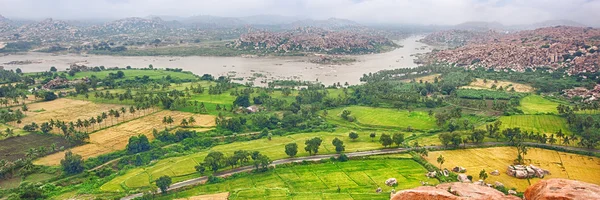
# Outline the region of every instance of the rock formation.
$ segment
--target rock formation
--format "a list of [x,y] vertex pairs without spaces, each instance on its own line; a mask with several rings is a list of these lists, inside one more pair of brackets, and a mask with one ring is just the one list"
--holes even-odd
[[414,189],[399,191],[390,199],[395,200],[417,200],[415,199],[424,200],[451,200],[474,199],[501,199],[516,200],[521,199],[515,196],[508,196],[497,190],[486,186],[480,186],[468,183],[444,183],[435,187],[427,186],[422,186]]
[[385,183],[386,185],[391,187],[392,186],[398,183],[396,179],[394,178],[390,178],[386,180]]
[[530,200],[549,200],[553,199],[560,200],[589,199],[600,199],[600,186],[588,183],[578,181],[563,179],[551,179],[547,180],[543,180],[535,184],[527,189],[524,194],[525,199]]
[[[514,196],[518,193],[513,190],[509,190],[507,195],[487,185],[484,186],[476,184],[455,182],[457,183],[445,183],[435,186],[423,186],[412,189],[399,191],[390,198],[393,200],[481,200],[494,199],[517,200],[521,198]],[[560,179],[551,179],[547,180],[543,180],[527,188],[524,194],[524,199],[529,200],[555,200],[600,199],[600,186],[593,184],[572,180]],[[502,183],[496,182],[496,187],[503,186]]]
[[458,166],[457,166],[453,168],[452,171],[458,173],[465,173],[467,171],[466,168]]
[[536,177],[538,178],[542,178],[546,175],[550,174],[551,173],[547,170],[542,169],[533,165],[526,166],[522,165],[510,165],[512,166],[508,166],[506,173],[510,176],[511,176],[522,179],[528,178],[532,178]]

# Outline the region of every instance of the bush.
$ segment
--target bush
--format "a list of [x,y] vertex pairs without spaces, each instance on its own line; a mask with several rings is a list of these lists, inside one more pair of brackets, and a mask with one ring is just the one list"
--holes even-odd
[[345,162],[349,160],[349,159],[346,154],[343,153],[336,159],[340,162]]

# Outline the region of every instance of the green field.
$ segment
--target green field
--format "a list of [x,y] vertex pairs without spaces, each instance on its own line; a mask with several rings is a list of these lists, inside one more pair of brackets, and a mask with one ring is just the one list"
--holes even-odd
[[[234,151],[238,150],[259,151],[274,160],[288,157],[284,151],[284,146],[289,143],[297,142],[299,149],[297,157],[308,156],[308,153],[303,150],[305,140],[315,137],[321,137],[323,142],[319,150],[319,154],[330,154],[335,153],[335,149],[331,142],[336,137],[344,141],[346,152],[362,151],[383,148],[378,140],[380,132],[377,133],[377,138],[372,142],[368,135],[372,132],[363,132],[357,131],[359,138],[355,141],[351,141],[348,137],[349,130],[345,129],[339,129],[335,132],[324,132],[306,133],[283,136],[274,136],[271,141],[266,139],[262,139],[244,142],[237,142],[213,147],[211,151],[220,151],[230,156]],[[122,185],[131,188],[149,186],[151,181],[156,179],[161,176],[166,175],[173,177],[175,182],[199,176],[195,171],[194,167],[203,161],[209,151],[205,150],[200,152],[180,157],[174,157],[161,160],[151,166],[140,168],[135,168],[103,185],[100,190],[112,192],[123,191]]]
[[521,101],[521,106],[517,108],[519,108],[526,114],[550,113],[552,113],[557,114],[557,107],[559,103],[546,99],[541,96],[537,95],[528,95],[530,96],[524,97]]
[[[566,134],[571,134],[565,119],[561,117],[553,115],[515,115],[513,116],[502,116],[497,120],[503,121],[500,130],[508,128],[520,128],[521,130],[538,132],[541,133],[554,134],[561,130]],[[485,129],[485,125],[478,128]]]
[[[256,174],[248,174],[240,177],[232,178],[220,183],[200,185],[191,189],[163,197],[169,199],[224,192],[230,192],[230,199],[389,199],[389,193],[393,188],[385,185],[385,180],[395,177],[398,181],[398,186],[394,189],[399,190],[421,186],[420,181],[437,184],[437,179],[429,179],[424,176],[427,170],[411,159],[367,159],[365,160],[354,160],[346,162],[330,162],[319,164],[301,165],[278,167],[268,172]],[[374,191],[380,186],[384,192],[378,194]],[[338,185],[341,190],[338,194]]]
[[13,126],[1,123],[0,124],[0,140],[2,140],[6,138],[6,129],[9,128],[13,130],[14,136],[22,136],[27,134],[30,132],[27,132],[21,129],[13,127]]
[[[162,70],[152,70],[130,69],[122,69],[124,70],[119,70],[124,72],[126,79],[132,79],[137,76],[138,77],[148,76],[151,79],[161,79],[169,75],[174,79],[193,80],[197,79],[195,75],[191,73],[187,73],[177,72]],[[91,77],[93,74],[97,77],[102,79],[106,77],[111,73],[117,73],[118,70],[105,70],[103,71],[95,72],[91,71],[79,72],[74,75],[76,76],[67,76],[67,78],[71,80],[76,79],[87,77]]]
[[377,127],[378,126],[384,127],[405,128],[409,127],[420,130],[427,130],[437,128],[434,116],[429,116],[427,112],[415,111],[410,112],[406,110],[401,110],[385,108],[379,108],[359,106],[349,106],[351,107],[333,109],[329,111],[328,119],[338,120],[343,120],[340,116],[343,110],[351,111],[351,115],[355,117],[358,124]]

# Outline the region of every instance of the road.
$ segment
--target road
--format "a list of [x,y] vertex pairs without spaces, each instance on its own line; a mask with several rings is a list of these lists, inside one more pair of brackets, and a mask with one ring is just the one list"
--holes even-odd
[[[409,152],[415,148],[390,148],[388,149],[383,149],[357,152],[345,153],[349,157],[358,157],[387,154],[404,153]],[[329,158],[333,156],[339,156],[339,154],[328,154],[324,155],[316,155],[303,157],[287,158],[273,161],[271,165],[272,166],[296,162],[309,161],[316,161]],[[168,191],[178,189],[183,187],[201,184],[207,180],[206,176],[196,178],[172,184],[168,189]],[[226,177],[238,173],[252,171],[253,166],[244,166],[237,168],[224,171],[214,174],[215,176],[222,177]],[[558,146],[528,142],[524,142],[525,145],[551,147],[558,147],[574,151],[586,151],[600,153],[600,149],[586,149],[574,147]],[[501,145],[508,145],[508,142],[486,142],[478,145],[470,144],[464,145],[467,147],[489,147]],[[129,200],[143,196],[143,193],[139,193],[121,198],[121,200]],[[426,146],[421,148],[433,149],[437,150],[445,148],[442,146]],[[156,193],[161,192],[157,190]]]

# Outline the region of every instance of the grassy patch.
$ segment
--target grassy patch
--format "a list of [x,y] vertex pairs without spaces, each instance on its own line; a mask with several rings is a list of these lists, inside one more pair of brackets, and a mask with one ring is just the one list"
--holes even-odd
[[[558,116],[552,115],[515,115],[513,116],[501,116],[498,120],[502,121],[501,130],[508,128],[519,128],[525,131],[530,131],[549,134],[554,134],[561,130],[566,134],[571,134],[564,118]],[[480,126],[479,128],[485,129],[485,126]]]
[[437,127],[434,116],[429,116],[427,112],[415,111],[410,112],[406,110],[401,110],[385,108],[379,108],[359,106],[350,106],[350,107],[334,109],[329,111],[328,119],[343,120],[340,116],[344,109],[350,111],[352,116],[356,117],[357,123],[369,126],[378,126],[400,128],[405,128],[410,127],[414,129],[423,130],[435,129]]
[[52,144],[56,144],[57,149],[61,147],[67,148],[72,145],[65,139],[61,136],[55,135],[29,134],[26,135],[15,137],[8,138],[0,141],[0,155],[2,155],[2,159],[5,159],[9,161],[13,161],[17,159],[25,157],[25,154],[28,149],[33,148],[37,149],[41,146],[47,147],[45,148],[49,150]]
[[0,179],[0,190],[6,189],[10,189],[17,188],[20,184],[22,182],[21,177],[17,176],[9,179]]
[[518,108],[520,109],[526,114],[548,113],[558,113],[557,111],[557,107],[559,103],[546,99],[541,96],[537,95],[531,95],[524,97],[521,101],[521,106]]
[[[177,72],[162,70],[152,70],[130,69],[123,69],[124,75],[125,75],[125,79],[133,79],[136,77],[140,77],[147,76],[151,79],[161,79],[170,76],[175,79],[190,80],[195,80],[196,78],[195,74],[189,73]],[[93,74],[97,77],[102,79],[107,77],[111,73],[116,74],[118,70],[107,70],[103,71],[96,72],[92,71],[79,72],[74,75],[76,76],[67,76],[69,80],[78,79],[86,77],[91,77]]]
[[[388,192],[394,188],[384,185],[385,180],[389,178],[395,178],[399,181],[396,190],[406,189],[421,186],[420,181],[428,182],[436,185],[438,180],[425,178],[426,170],[412,159],[384,159],[372,160],[353,160],[346,162],[341,162],[279,167],[265,173],[245,175],[241,177],[229,179],[221,183],[201,185],[192,189],[173,194],[164,198],[179,198],[203,194],[210,194],[224,192],[230,192],[230,199],[338,199],[389,199]],[[378,194],[375,191],[380,186],[384,192]],[[338,194],[338,185],[341,190]]]

